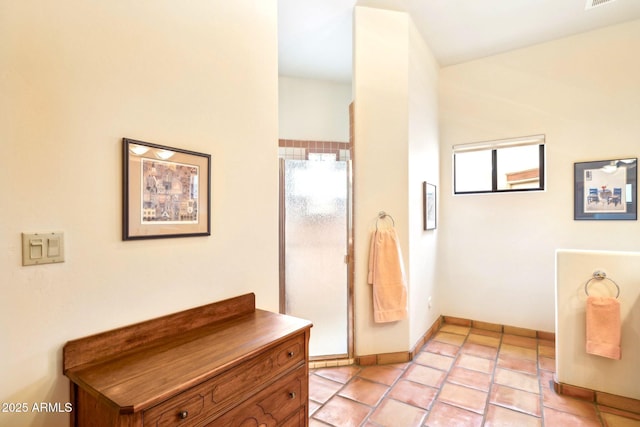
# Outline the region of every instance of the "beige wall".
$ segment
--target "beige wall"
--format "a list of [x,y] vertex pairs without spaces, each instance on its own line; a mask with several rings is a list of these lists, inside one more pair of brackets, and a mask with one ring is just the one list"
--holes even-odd
[[408,37],[409,43],[409,118],[408,122],[409,136],[408,145],[409,149],[408,168],[409,249],[410,307],[410,348],[416,344],[429,329],[441,313],[436,276],[438,229],[428,231],[424,231],[423,216],[423,181],[436,185],[436,192],[440,184],[438,114],[438,87],[439,67],[431,51],[410,20]]
[[355,328],[355,355],[364,355],[406,350],[409,346],[409,320],[380,324],[373,323],[372,290],[367,280],[370,235],[374,231],[378,212],[385,211],[394,217],[406,268],[408,260],[408,206],[407,201],[408,119],[408,19],[406,14],[365,7],[356,7],[354,22],[354,222],[355,277],[354,282]]
[[[409,350],[440,313],[436,306],[431,312],[425,312],[426,298],[434,292],[435,284],[432,267],[435,259],[435,232],[423,232],[421,218],[422,182],[428,180],[437,183],[438,172],[437,157],[437,123],[436,98],[437,67],[428,48],[417,34],[410,19],[406,13],[356,6],[355,14],[354,53],[354,117],[355,121],[354,164],[355,334],[356,356]],[[377,324],[373,322],[371,286],[367,284],[367,273],[370,237],[375,228],[378,211],[385,211],[393,217],[401,245],[408,284],[410,314],[408,319],[392,323]]]
[[[438,280],[443,314],[548,331],[554,331],[554,304],[555,250],[561,248],[639,251],[639,221],[573,221],[573,166],[575,162],[640,156],[640,101],[640,57],[633,53],[640,51],[640,20],[628,23],[442,69],[440,73],[440,95],[441,167]],[[528,135],[546,133],[546,191],[533,193],[452,196],[451,145],[455,144]]]
[[[61,349],[67,340],[247,292],[256,292],[259,307],[278,309],[277,32],[276,0],[112,1],[102,2],[25,0],[0,2],[0,143],[3,152],[0,170],[0,272],[0,306],[1,402],[68,402],[68,381],[61,374]],[[206,237],[122,242],[121,237],[121,137],[127,137],[212,154],[212,236]],[[65,231],[66,263],[22,268],[20,232],[56,231]],[[68,414],[0,414],[0,425],[67,426]]]
[[279,137],[285,139],[319,141],[349,142],[350,131],[349,126],[349,106],[352,101],[352,89],[350,83],[343,83],[320,80],[280,76],[278,92],[279,96]]

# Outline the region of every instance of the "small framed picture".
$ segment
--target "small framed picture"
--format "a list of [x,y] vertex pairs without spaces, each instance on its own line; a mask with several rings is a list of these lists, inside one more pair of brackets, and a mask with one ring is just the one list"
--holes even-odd
[[574,220],[637,220],[637,158],[619,159],[574,163]]
[[210,203],[211,155],[124,138],[123,143],[123,240],[202,236],[210,235]]
[[436,205],[437,201],[436,190],[436,186],[425,182],[423,184],[423,192],[424,230],[431,230],[436,229],[436,220],[437,212]]

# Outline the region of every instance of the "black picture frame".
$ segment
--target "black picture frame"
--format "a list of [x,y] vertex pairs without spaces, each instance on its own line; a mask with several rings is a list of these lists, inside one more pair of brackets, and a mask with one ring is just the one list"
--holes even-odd
[[127,138],[123,138],[122,150],[123,160],[123,240],[130,240],[206,236],[210,235],[211,211],[211,155]]
[[574,220],[637,220],[637,158],[620,158],[616,159],[584,162],[574,163]]
[[437,187],[433,184],[423,182],[423,226],[424,230],[432,230],[436,229],[437,225]]

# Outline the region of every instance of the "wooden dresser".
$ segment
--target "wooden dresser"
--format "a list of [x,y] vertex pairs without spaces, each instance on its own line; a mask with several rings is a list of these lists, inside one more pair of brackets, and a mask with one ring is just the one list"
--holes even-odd
[[71,426],[118,426],[125,427],[174,426],[188,427],[200,426],[274,426],[293,427],[308,425],[308,347],[311,323],[304,320],[256,309],[253,293],[68,342],[63,349],[63,372],[71,381]]

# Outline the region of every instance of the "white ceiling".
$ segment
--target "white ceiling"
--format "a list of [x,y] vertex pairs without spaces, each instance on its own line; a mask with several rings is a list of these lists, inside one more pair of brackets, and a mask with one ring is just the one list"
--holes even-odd
[[352,34],[352,18],[354,5],[358,5],[405,11],[409,13],[441,66],[451,65],[615,24],[640,18],[640,0],[612,0],[590,10],[585,10],[587,0],[308,0],[278,0],[279,56],[279,74],[284,75],[347,82],[351,81]]

